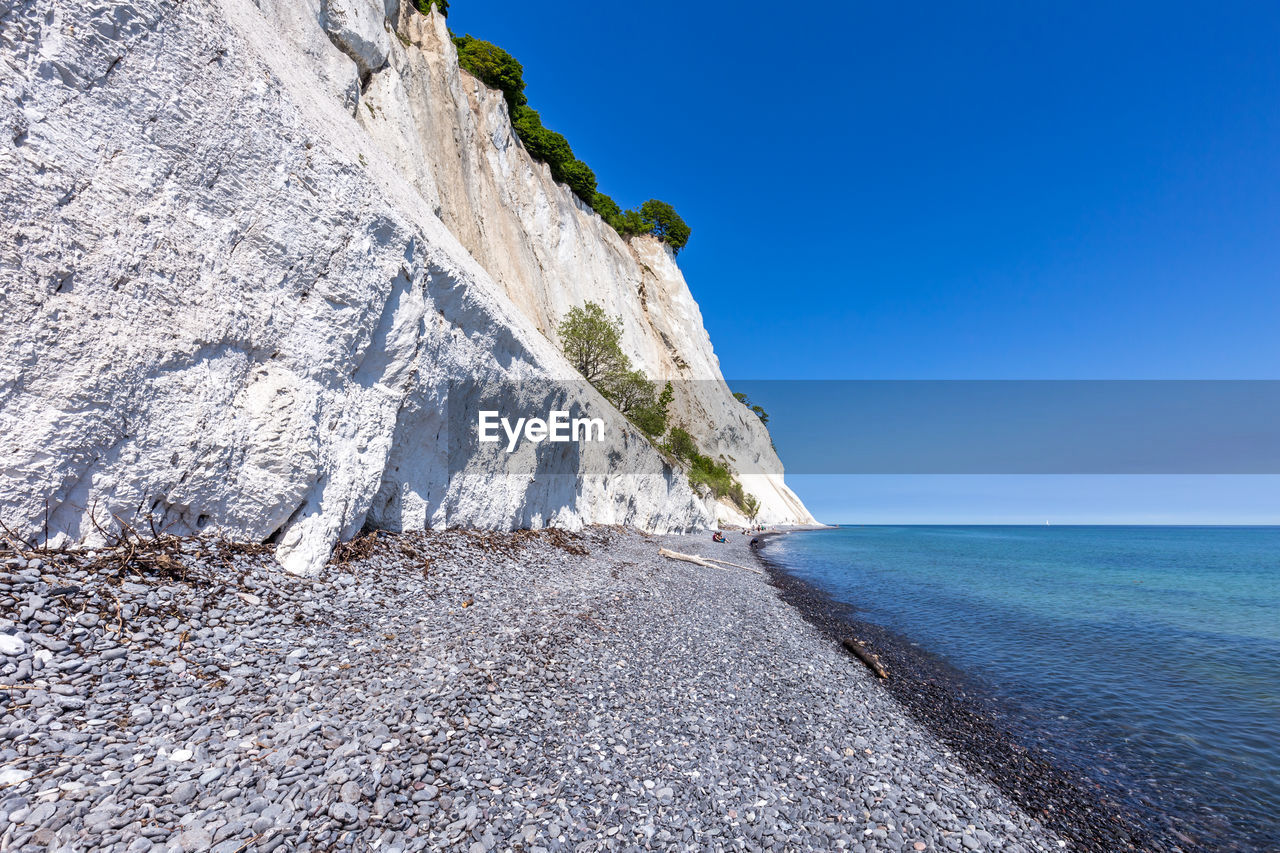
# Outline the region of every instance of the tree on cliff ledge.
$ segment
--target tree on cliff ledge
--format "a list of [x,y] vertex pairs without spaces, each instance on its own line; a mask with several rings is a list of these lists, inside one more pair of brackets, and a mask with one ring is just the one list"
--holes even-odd
[[[676,254],[686,246],[692,231],[671,205],[656,199],[650,199],[637,210],[622,211],[613,199],[597,190],[597,177],[586,163],[576,158],[568,141],[563,135],[543,126],[539,113],[528,106],[522,64],[505,50],[490,42],[469,35],[453,36],[459,66],[488,86],[503,92],[514,132],[534,159],[549,164],[553,179],[566,185],[623,237],[650,233],[670,245]],[[426,14],[434,3],[447,15],[448,0],[413,0],[418,9]]]
[[456,48],[459,65],[487,85],[503,92],[509,112],[513,115],[518,107],[528,104],[524,92],[523,67],[513,56],[501,48],[489,42],[467,35],[454,37],[452,40]]
[[557,329],[565,356],[586,380],[594,385],[603,383],[625,373],[629,367],[629,358],[621,351],[622,317],[610,318],[598,304],[588,301],[583,306],[572,308]]
[[588,301],[581,307],[573,307],[557,329],[565,355],[577,370],[620,412],[652,439],[660,437],[667,429],[668,409],[674,397],[673,385],[668,381],[660,394],[653,382],[640,370],[631,369],[630,360],[622,351],[620,341],[623,328],[621,317],[610,318],[598,304]]
[[514,130],[533,157],[548,164],[555,180],[569,185],[576,195],[590,205],[596,195],[596,178],[593,171],[583,161],[576,159],[567,140],[563,135],[544,127],[537,112],[525,104],[515,108],[512,114]]
[[688,242],[691,232],[689,227],[670,204],[651,198],[640,207],[639,215],[647,231],[667,243],[678,253]]

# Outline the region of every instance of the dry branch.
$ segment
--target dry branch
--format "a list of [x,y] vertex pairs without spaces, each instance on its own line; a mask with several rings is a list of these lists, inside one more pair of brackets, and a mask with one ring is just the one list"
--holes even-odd
[[712,568],[724,571],[728,571],[728,569],[717,565],[699,556],[672,551],[665,548],[659,548],[659,554],[668,558],[691,563],[707,568]]
[[878,677],[883,679],[888,677],[888,672],[881,662],[878,655],[871,651],[860,639],[846,639],[841,642],[845,648],[862,662]]
[[764,571],[747,566],[715,558],[705,557],[677,552],[664,548],[659,548],[659,554],[668,558],[693,563],[704,567],[725,570],[722,565],[715,565],[718,563],[763,575]]
[[765,573],[760,569],[723,560],[716,558],[706,557],[704,559],[741,569],[761,575]]

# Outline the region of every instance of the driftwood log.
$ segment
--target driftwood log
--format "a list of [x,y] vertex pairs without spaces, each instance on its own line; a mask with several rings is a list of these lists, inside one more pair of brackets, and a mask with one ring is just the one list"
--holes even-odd
[[841,642],[845,648],[867,666],[877,677],[884,679],[888,677],[888,672],[881,662],[877,654],[871,651],[860,639],[845,639]]
[[764,571],[747,566],[719,559],[675,552],[665,548],[660,548],[659,554],[669,558],[692,563],[705,567],[724,570],[722,566],[716,563],[741,569],[763,575]]
[[761,575],[765,575],[763,571],[759,569],[715,558],[707,557],[706,560],[741,569]]
[[659,548],[659,554],[668,558],[691,563],[708,568],[715,568],[725,570],[721,567],[714,564],[699,556],[677,552],[664,548]]

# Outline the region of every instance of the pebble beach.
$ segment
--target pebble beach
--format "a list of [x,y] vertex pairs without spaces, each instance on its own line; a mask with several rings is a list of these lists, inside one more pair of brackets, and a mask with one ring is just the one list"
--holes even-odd
[[[95,552],[0,551],[0,849],[19,851],[269,851],[372,850],[549,851],[654,850],[1049,851],[1070,845],[1017,807],[916,722],[866,668],[779,596],[741,532],[716,545],[708,535],[657,537],[622,529],[592,528],[582,533],[447,531],[363,537],[340,547],[318,578],[281,573],[265,547],[141,536]],[[737,563],[710,568],[659,556],[660,547]]]

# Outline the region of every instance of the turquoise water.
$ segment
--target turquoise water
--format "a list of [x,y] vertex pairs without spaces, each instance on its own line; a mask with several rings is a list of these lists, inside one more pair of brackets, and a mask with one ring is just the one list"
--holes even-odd
[[1166,527],[873,527],[796,533],[771,542],[768,553],[793,572],[856,608],[856,618],[883,626],[939,656],[1016,709],[1026,726],[1024,736],[1102,783],[1139,791],[1138,807],[1178,814],[1207,848],[1280,849],[1280,528]]

